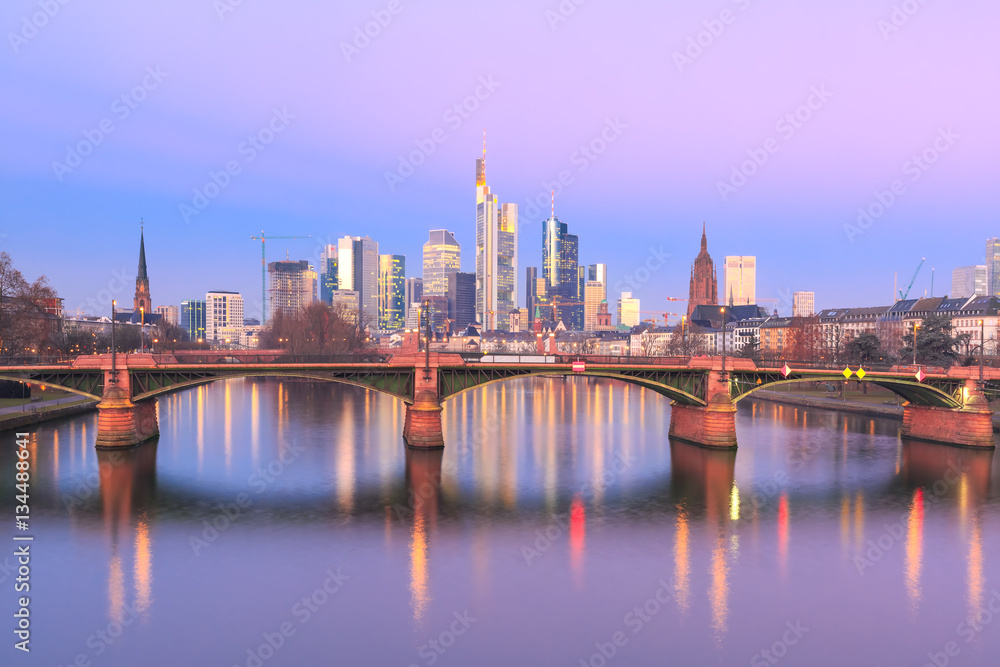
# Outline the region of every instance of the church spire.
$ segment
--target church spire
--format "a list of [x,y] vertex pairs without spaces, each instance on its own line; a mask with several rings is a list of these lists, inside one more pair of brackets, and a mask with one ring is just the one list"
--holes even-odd
[[152,308],[150,294],[144,243],[144,230],[141,225],[139,259],[136,281],[136,285],[133,308],[134,316],[142,318],[145,322],[149,322],[149,317],[152,313]]
[[144,246],[144,230],[141,224],[140,246],[137,279],[148,280],[146,260]]
[[707,253],[707,246],[706,225],[703,220],[703,234],[701,240],[701,251]]

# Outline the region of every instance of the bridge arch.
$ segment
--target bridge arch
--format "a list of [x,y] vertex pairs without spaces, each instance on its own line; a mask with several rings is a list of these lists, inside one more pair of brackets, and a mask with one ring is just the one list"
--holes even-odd
[[702,387],[702,374],[690,374],[687,378],[675,377],[672,383],[663,371],[652,371],[648,377],[643,377],[641,372],[634,373],[630,371],[625,372],[612,369],[588,369],[582,372],[575,372],[570,368],[527,368],[523,369],[507,368],[486,368],[480,369],[463,367],[454,369],[439,368],[438,395],[442,402],[474,389],[511,380],[531,377],[572,376],[597,377],[610,379],[646,388],[681,404],[699,406],[707,405],[706,401],[698,395]]
[[[955,409],[962,407],[964,403],[960,396],[962,381],[951,381],[941,387],[919,382],[914,379],[881,377],[870,374],[863,379],[850,378],[854,381],[878,386],[889,390],[914,405]],[[844,382],[844,377],[840,374],[799,376],[777,379],[760,377],[761,383],[757,384],[755,380],[748,381],[744,378],[734,377],[731,394],[734,404],[746,398],[756,391],[786,384],[800,384],[806,382]]]

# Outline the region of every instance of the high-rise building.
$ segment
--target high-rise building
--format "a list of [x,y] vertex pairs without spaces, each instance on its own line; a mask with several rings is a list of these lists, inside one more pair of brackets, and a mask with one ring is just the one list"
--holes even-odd
[[205,300],[182,300],[180,310],[180,326],[187,334],[190,341],[195,342],[199,340],[204,340],[206,335],[206,304]]
[[339,253],[338,245],[328,244],[323,247],[320,259],[320,300],[328,304],[332,304],[332,292],[339,289],[339,275],[338,271]]
[[485,167],[486,154],[484,141],[483,157],[476,160],[477,198],[476,265],[477,286],[476,299],[477,316],[486,331],[507,327],[507,313],[516,306],[518,259],[518,208],[516,204],[501,204],[486,182]]
[[637,298],[632,298],[632,292],[622,292],[617,303],[617,315],[619,324],[632,327],[637,326],[640,322],[640,300]]
[[597,314],[602,301],[606,302],[606,287],[604,283],[598,280],[588,280],[585,285],[584,309],[584,331],[592,331],[596,330],[597,324]]
[[346,236],[337,240],[338,268],[338,290],[354,290],[354,242],[358,237]]
[[163,323],[177,326],[179,323],[179,310],[177,306],[170,305],[172,306],[157,306],[154,312],[160,316]]
[[336,312],[346,321],[356,325],[358,324],[358,313],[360,305],[359,295],[357,291],[351,290],[338,290],[332,291],[330,304],[333,310]]
[[303,308],[315,300],[316,288],[316,274],[306,260],[283,260],[268,263],[268,270],[270,278],[269,297],[269,320],[279,312],[286,316],[293,317]]
[[410,312],[414,307],[414,303],[418,307],[422,301],[423,295],[423,279],[419,277],[413,277],[405,279],[404,290],[404,320],[408,322],[410,317]]
[[529,322],[533,320],[536,303],[537,293],[537,267],[527,267],[525,271],[525,302],[528,313]]
[[756,258],[752,256],[726,256],[724,262],[724,290],[723,299],[727,305],[751,305],[756,303],[755,287],[756,281]]
[[984,296],[1000,296],[1000,238],[993,237],[987,240],[985,265],[987,270],[987,283],[986,287],[989,293]]
[[423,277],[424,293],[429,296],[443,296],[447,294],[448,286],[448,274],[461,270],[460,244],[456,241],[452,232],[443,230],[430,230],[429,239],[423,246]]
[[716,272],[713,261],[707,251],[707,240],[706,229],[703,222],[703,233],[701,241],[701,250],[692,266],[690,284],[687,316],[689,320],[695,308],[700,305],[718,305],[718,289]]
[[990,296],[986,294],[987,286],[987,269],[986,265],[977,265],[957,268],[953,270],[951,296],[953,298],[966,298],[974,295],[983,296]]
[[476,278],[474,273],[450,272],[448,276],[448,288],[447,292],[448,304],[448,318],[451,322],[451,331],[464,331],[469,325],[475,321],[476,314],[475,310]]
[[586,270],[581,271],[578,259],[578,237],[568,233],[568,226],[555,216],[553,203],[551,217],[542,223],[542,271],[545,284],[545,293],[549,303],[553,305],[557,318],[562,320],[567,329],[580,330],[584,328],[584,312],[581,279],[586,277]]
[[144,245],[144,231],[141,231],[139,257],[134,300],[134,307],[133,311],[134,317],[140,317],[140,313],[143,312],[148,316],[153,314],[149,286]]
[[379,313],[378,325],[380,329],[389,331],[402,329],[405,322],[405,256],[388,254],[379,256],[379,287],[378,291]]
[[814,292],[806,291],[798,291],[793,293],[793,317],[812,317],[815,313],[815,296]]
[[360,297],[362,321],[365,326],[377,326],[378,320],[378,296],[379,256],[378,244],[368,236],[354,239],[353,244],[353,268],[354,276],[352,289],[359,292]]
[[244,305],[242,296],[236,292],[216,290],[207,293],[205,300],[205,340],[217,344],[223,343],[227,345],[240,344],[244,329]]

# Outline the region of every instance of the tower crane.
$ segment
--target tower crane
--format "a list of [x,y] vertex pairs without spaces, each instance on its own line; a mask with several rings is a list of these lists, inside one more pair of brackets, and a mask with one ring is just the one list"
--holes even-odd
[[[262,273],[262,313],[261,324],[266,323],[267,315],[266,288],[266,243],[265,234],[262,229],[260,237],[251,235],[251,240],[260,240],[262,245],[262,261],[261,265]],[[277,239],[304,239],[311,238],[310,234],[305,236],[271,236],[272,240]]]
[[913,285],[924,263],[926,258],[922,258],[911,280],[906,289],[905,295],[901,289],[899,292],[900,300],[906,300]]

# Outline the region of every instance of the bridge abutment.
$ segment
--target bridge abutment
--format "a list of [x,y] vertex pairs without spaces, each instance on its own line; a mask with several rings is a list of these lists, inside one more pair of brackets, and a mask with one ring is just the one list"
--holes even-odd
[[973,381],[969,379],[964,390],[967,397],[963,408],[953,409],[905,404],[901,432],[902,437],[911,439],[965,447],[995,449],[992,412],[986,400]]
[[682,404],[674,401],[671,406],[671,419],[669,431],[669,437],[706,447],[729,449],[737,447],[735,423],[736,407],[730,396],[728,380],[723,379],[721,368],[711,370],[707,376],[707,405],[703,406]]
[[95,445],[97,449],[119,449],[133,447],[156,437],[159,433],[155,399],[133,403],[124,390],[116,386],[105,388],[102,399],[98,405],[98,431]]
[[416,396],[414,403],[406,406],[406,410],[403,435],[404,440],[407,446],[414,449],[440,449],[444,447],[442,420],[442,407],[436,393],[425,391],[419,391]]

